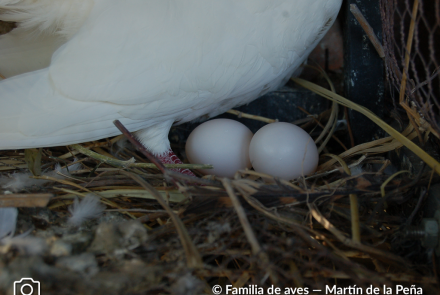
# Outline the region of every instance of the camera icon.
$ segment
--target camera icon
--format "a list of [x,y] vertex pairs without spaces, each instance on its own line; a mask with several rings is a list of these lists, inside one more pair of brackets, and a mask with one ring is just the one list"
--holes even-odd
[[13,294],[16,295],[40,295],[40,283],[39,281],[35,281],[31,278],[23,278],[19,281],[15,281],[14,284],[14,290]]

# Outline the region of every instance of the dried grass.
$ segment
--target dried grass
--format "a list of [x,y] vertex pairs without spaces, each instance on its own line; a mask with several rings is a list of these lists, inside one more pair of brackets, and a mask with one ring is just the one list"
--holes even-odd
[[[63,179],[38,176],[51,183],[29,189],[35,193],[49,193],[55,195],[47,207],[54,212],[65,213],[75,197],[92,193],[99,196],[110,212],[122,212],[127,218],[140,220],[149,230],[149,240],[134,250],[137,256],[148,265],[162,268],[162,283],[167,282],[174,272],[182,272],[179,262],[186,261],[184,269],[202,280],[206,294],[212,284],[231,284],[238,287],[253,284],[260,286],[307,286],[318,289],[333,284],[353,284],[366,287],[372,284],[376,286],[399,284],[421,284],[429,289],[437,280],[425,266],[405,257],[408,253],[395,251],[406,241],[397,239],[405,216],[418,215],[409,208],[401,212],[402,196],[409,196],[431,181],[432,174],[413,176],[402,174],[392,178],[382,173],[380,168],[370,169],[352,177],[349,168],[381,164],[388,165],[386,160],[378,155],[402,147],[401,143],[390,137],[359,145],[328,160],[323,156],[317,173],[312,177],[290,182],[252,171],[238,171],[234,179],[194,179],[166,169],[164,173],[150,167],[139,154],[133,164],[133,152],[124,147],[118,155],[112,154],[111,140],[67,147],[42,149],[42,168],[58,162],[72,164],[78,158],[84,168]],[[8,163],[22,163],[24,156],[22,151],[3,153],[1,161]],[[154,246],[158,250],[158,259],[143,258],[148,248]],[[400,136],[411,139],[416,137],[410,125]],[[6,165],[2,167],[6,173],[18,168]],[[83,146],[99,146],[100,150],[93,152]],[[358,208],[359,212],[353,220],[350,216]],[[142,290],[150,290],[153,286],[144,286]],[[70,155],[67,150],[79,152]],[[109,257],[111,262],[118,259]]]

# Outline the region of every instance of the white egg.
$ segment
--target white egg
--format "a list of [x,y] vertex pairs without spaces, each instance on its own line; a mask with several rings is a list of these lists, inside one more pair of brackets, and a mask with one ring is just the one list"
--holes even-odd
[[273,176],[289,180],[294,179],[302,175],[309,175],[315,171],[318,163],[319,157],[316,145],[308,133],[299,127],[289,123],[278,122],[266,125],[255,133],[250,145],[250,157],[253,168],[258,172],[269,174]]
[[187,140],[185,149],[189,162],[195,164],[212,164],[214,169],[199,170],[205,174],[212,174],[221,177],[233,177],[237,170],[243,169],[251,167],[249,156],[249,145],[252,138],[253,134],[246,126],[239,122],[228,119],[216,119],[206,122],[200,125],[192,131]]

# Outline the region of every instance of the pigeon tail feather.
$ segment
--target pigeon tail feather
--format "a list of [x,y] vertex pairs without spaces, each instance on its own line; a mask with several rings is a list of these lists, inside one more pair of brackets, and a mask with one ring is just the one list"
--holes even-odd
[[93,6],[94,0],[66,0],[62,1],[56,0],[0,0],[0,20],[4,21],[15,22],[18,27],[8,34],[0,36],[0,74],[6,77],[10,77],[20,74],[45,68],[49,66],[52,55],[59,47],[73,36],[79,29],[87,18]]
[[94,0],[41,0],[37,1],[33,0],[0,0],[0,9],[2,13],[0,16],[0,20],[13,22],[17,22],[19,28],[22,28],[33,32],[37,35],[41,33],[56,34],[69,39],[75,34],[82,25],[88,16],[94,4]]
[[6,77],[10,77],[25,73],[42,69],[48,67],[50,63],[53,54],[59,46],[63,44],[64,40],[58,36],[43,34],[35,36],[30,32],[24,29],[18,28],[7,34],[0,36],[0,74]]

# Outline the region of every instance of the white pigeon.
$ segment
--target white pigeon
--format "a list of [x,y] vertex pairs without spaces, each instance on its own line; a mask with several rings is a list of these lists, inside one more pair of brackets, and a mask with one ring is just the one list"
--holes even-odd
[[0,20],[17,22],[18,28],[0,38],[0,73],[8,77],[0,82],[0,149],[11,149],[58,146],[95,140],[120,134],[112,122],[117,119],[138,137],[146,148],[166,162],[171,152],[168,133],[172,125],[187,122],[203,116],[212,117],[239,105],[245,104],[281,86],[304,61],[336,19],[342,0],[29,0],[0,0]]

